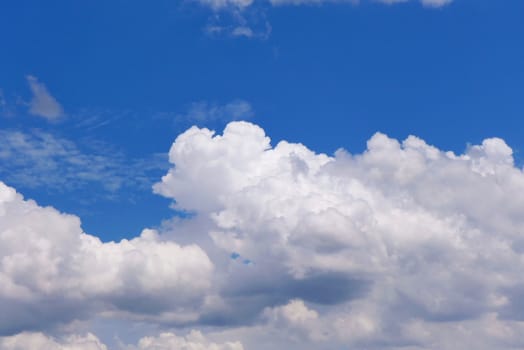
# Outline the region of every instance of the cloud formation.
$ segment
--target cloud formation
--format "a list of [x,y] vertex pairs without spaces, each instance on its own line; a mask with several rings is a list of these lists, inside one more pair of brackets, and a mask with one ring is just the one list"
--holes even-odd
[[209,6],[215,10],[232,7],[235,8],[240,8],[240,9],[248,7],[252,5],[254,1],[252,0],[195,0],[199,3],[205,6]]
[[[462,155],[441,151],[412,136],[401,143],[380,133],[369,139],[367,152],[354,156],[340,149],[334,157],[314,153],[302,145],[282,142],[273,147],[262,129],[251,123],[230,123],[222,135],[215,136],[211,130],[192,128],[177,138],[170,151],[170,161],[176,165],[155,187],[156,192],[176,200],[177,206],[193,210],[212,219],[216,227],[209,233],[216,246],[227,252],[236,252],[257,262],[254,279],[247,278],[234,286],[257,283],[255,290],[267,293],[263,302],[275,303],[298,298],[318,305],[340,305],[326,312],[328,320],[352,319],[354,326],[362,325],[362,339],[342,332],[336,337],[342,342],[382,342],[390,346],[419,341],[409,335],[394,337],[405,333],[404,326],[418,319],[437,328],[440,322],[463,322],[495,315],[497,321],[513,327],[511,320],[518,319],[522,282],[518,274],[522,269],[522,197],[513,195],[524,191],[524,174],[513,165],[512,151],[501,139],[493,138],[471,147]],[[244,297],[254,290],[248,287],[239,293]]]
[[62,340],[58,340],[40,333],[28,333],[24,332],[14,336],[4,337],[0,338],[0,350],[19,350],[34,349],[57,350],[107,350],[107,348],[97,337],[90,333],[84,336],[75,335],[69,336]]
[[14,130],[0,130],[0,174],[4,180],[14,185],[32,188],[41,187],[58,191],[80,188],[88,184],[99,184],[106,192],[114,193],[123,187],[130,186],[147,188],[152,182],[150,173],[165,168],[164,155],[157,155],[147,159],[129,159],[123,154],[107,145],[91,140],[85,143],[90,147],[84,147],[68,139],[40,130],[25,132]]
[[34,76],[28,75],[26,78],[32,93],[32,98],[29,104],[29,113],[36,116],[42,117],[50,121],[56,121],[65,115],[62,107],[55,98],[51,95],[46,86],[42,83]]
[[[209,122],[214,121],[228,121],[253,118],[254,114],[253,108],[250,103],[244,100],[238,99],[223,105],[202,101],[192,103],[186,113],[178,115],[175,119],[189,121],[193,123]],[[248,29],[244,28],[234,35],[244,35],[249,36]]]
[[[354,5],[358,5],[362,0],[268,0],[264,1],[242,0],[193,0],[201,5],[208,8],[213,12],[213,16],[210,16],[208,25],[204,29],[205,33],[212,36],[225,35],[231,37],[256,38],[264,40],[268,38],[272,31],[272,27],[267,18],[267,7],[300,6],[320,6],[325,4]],[[390,5],[412,2],[418,2],[427,8],[440,8],[450,4],[454,1],[452,0],[368,0],[375,2]]]
[[[231,8],[238,9],[244,9],[255,4],[253,0],[196,0],[202,5],[211,7],[214,10],[219,10]],[[341,3],[358,4],[361,0],[268,0],[269,3],[274,6],[291,5],[318,5],[326,3]],[[416,0],[425,6],[432,7],[440,7],[450,3],[454,0]],[[376,0],[379,2],[387,4],[392,4],[409,2],[411,0]]]
[[240,342],[227,342],[222,344],[218,344],[210,341],[199,331],[191,331],[186,337],[180,337],[172,333],[163,333],[158,336],[152,337],[145,337],[139,340],[137,347],[131,347],[127,350],[162,350],[181,349],[204,350],[243,350],[244,348]]
[[[79,219],[25,200],[11,188],[0,185],[0,308],[8,315],[0,330],[6,337],[24,331],[59,332],[58,325],[69,325],[75,319],[111,318],[164,330],[164,335],[145,330],[143,340],[131,342],[130,349],[196,348],[201,349],[309,349],[349,347],[379,349],[509,349],[523,347],[524,245],[523,230],[524,172],[514,165],[512,149],[500,138],[489,138],[459,154],[441,150],[412,135],[401,142],[378,132],[369,139],[365,153],[353,154],[341,149],[332,156],[316,153],[303,145],[282,141],[273,146],[262,128],[247,122],[231,122],[221,135],[204,128],[193,127],[177,137],[169,152],[170,170],[154,187],[155,192],[174,200],[174,206],[196,214],[164,225],[159,232],[146,229],[136,239],[105,243],[81,231]],[[180,337],[178,327],[202,329]],[[69,344],[66,337],[51,342]],[[42,341],[50,335],[36,335]]]
[[[54,350],[108,350],[107,346],[100,341],[95,335],[89,333],[84,336],[75,334],[59,339],[54,338],[41,333],[21,333],[17,335],[6,337],[0,337],[0,350],[25,350],[29,349]],[[242,344],[238,342],[227,342],[218,344],[210,341],[199,331],[191,331],[187,336],[182,337],[170,332],[161,333],[157,336],[152,336],[144,337],[139,340],[137,345],[122,345],[121,350],[229,350],[243,350]]]
[[40,330],[95,315],[102,311],[106,316],[122,314],[139,319],[156,318],[175,323],[189,321],[195,318],[194,311],[202,301],[206,291],[210,286],[210,277],[214,266],[203,250],[195,245],[181,246],[174,242],[164,241],[154,230],[144,230],[139,237],[119,242],[102,243],[97,237],[82,233],[79,217],[62,214],[52,208],[42,208],[32,201],[26,201],[13,189],[0,182],[0,307],[4,316],[0,319],[0,335],[9,335],[28,330]]

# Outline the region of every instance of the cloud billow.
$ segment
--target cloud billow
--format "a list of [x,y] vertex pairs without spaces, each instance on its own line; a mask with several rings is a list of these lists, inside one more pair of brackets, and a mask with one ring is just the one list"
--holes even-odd
[[[186,219],[164,224],[159,232],[147,229],[137,238],[116,243],[103,243],[95,237],[82,232],[78,218],[26,201],[10,187],[0,185],[0,304],[7,305],[10,321],[0,325],[4,336],[0,349],[16,337],[49,341],[61,345],[92,337],[79,335],[49,338],[48,332],[57,332],[57,325],[69,324],[73,319],[116,318],[129,322],[153,325],[167,331],[162,335],[148,335],[128,349],[167,349],[188,347],[191,342],[197,349],[316,349],[329,347],[439,349],[510,349],[524,346],[521,297],[524,286],[521,276],[524,263],[522,236],[524,201],[524,173],[514,165],[512,150],[501,138],[489,138],[459,154],[443,151],[412,135],[401,142],[377,132],[368,142],[366,151],[355,155],[341,149],[332,156],[316,153],[303,145],[282,141],[273,146],[262,128],[247,122],[231,122],[221,135],[204,128],[193,127],[177,137],[169,152],[170,170],[154,187],[155,192],[176,201],[175,207],[197,213]],[[182,331],[199,327],[206,332],[184,336]],[[53,299],[62,301],[57,309],[43,306]]]
[[0,183],[0,302],[4,315],[0,320],[0,335],[9,335],[28,330],[40,330],[60,324],[66,324],[76,319],[83,319],[99,312],[114,314],[124,314],[137,318],[145,317],[152,318],[161,316],[174,322],[185,322],[195,318],[193,309],[198,306],[210,285],[209,277],[213,269],[213,265],[204,251],[195,245],[181,246],[173,242],[163,242],[154,230],[144,230],[139,237],[119,242],[102,243],[98,238],[81,232],[79,218],[61,213],[52,208],[42,208],[32,201],[26,201],[10,187]]
[[[524,200],[514,194],[524,192],[524,174],[513,165],[512,151],[501,139],[493,138],[471,147],[462,155],[441,151],[418,138],[411,136],[401,143],[378,132],[369,140],[367,152],[354,156],[341,149],[333,157],[313,152],[302,145],[283,141],[273,147],[262,129],[249,123],[230,123],[221,136],[209,130],[193,128],[177,138],[170,151],[170,161],[176,165],[155,187],[156,192],[177,200],[177,206],[211,217],[216,227],[210,234],[216,246],[227,252],[236,252],[254,261],[257,265],[250,271],[265,276],[264,268],[295,285],[324,276],[338,276],[339,280],[331,279],[330,283],[306,284],[319,294],[347,279],[354,280],[352,288],[363,288],[358,297],[348,293],[345,300],[336,299],[336,304],[356,309],[368,325],[359,337],[357,333],[347,338],[344,331],[333,336],[343,342],[379,341],[388,343],[420,342],[406,330],[416,321],[429,329],[443,321],[459,323],[474,319],[482,320],[518,304],[517,290],[522,284],[518,273],[522,268],[522,256],[517,246],[522,236]],[[273,283],[276,279],[267,278],[268,286],[288,291],[288,300],[308,297],[295,294],[299,289]],[[341,314],[336,306],[321,316],[332,322],[352,316]],[[510,321],[496,318],[497,322],[505,323]],[[321,302],[310,297],[310,303]],[[245,281],[257,280],[248,276]]]

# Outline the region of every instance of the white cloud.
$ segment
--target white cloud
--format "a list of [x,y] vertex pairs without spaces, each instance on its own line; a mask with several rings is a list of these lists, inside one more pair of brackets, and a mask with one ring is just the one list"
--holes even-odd
[[191,331],[186,337],[180,337],[172,333],[163,333],[155,337],[145,337],[139,340],[137,347],[130,348],[129,350],[163,350],[180,349],[203,350],[243,350],[243,345],[239,342],[227,342],[222,344],[218,344],[210,341],[199,331]]
[[171,241],[165,241],[154,230],[144,230],[139,237],[119,242],[103,243],[96,237],[83,233],[80,227],[80,221],[76,216],[62,214],[51,208],[42,208],[32,201],[26,201],[10,187],[0,183],[0,307],[3,313],[0,322],[0,334],[12,334],[20,331],[45,328],[102,313],[106,316],[126,315],[131,318],[158,319],[173,322],[187,322],[196,318],[195,311],[209,288],[213,265],[204,251],[196,245],[181,246]]
[[431,7],[441,7],[449,4],[454,0],[421,0],[421,3],[426,6]]
[[[238,9],[242,10],[255,5],[254,0],[196,0],[201,4],[209,7],[214,10],[233,9],[238,10]],[[291,5],[320,5],[326,3],[341,3],[357,4],[362,0],[268,0],[269,3],[274,6]],[[372,0],[374,1],[389,4],[403,3],[411,1],[418,1],[423,5],[429,7],[441,7],[449,4],[454,0]]]
[[[0,350],[26,350],[30,349],[47,350],[108,350],[107,346],[102,343],[95,335],[89,333],[84,336],[75,334],[67,336],[62,339],[58,339],[41,333],[28,333],[24,332],[14,336],[0,337]],[[175,335],[174,333],[162,333],[157,336],[150,336],[141,338],[136,345],[121,346],[122,349],[131,350],[243,350],[243,345],[239,342],[234,342],[216,343],[209,340],[200,332],[193,330],[184,337]]]
[[[460,154],[443,151],[412,135],[401,142],[377,132],[368,142],[366,152],[354,155],[340,149],[334,156],[314,153],[304,145],[283,141],[273,146],[262,128],[247,122],[231,122],[220,136],[209,130],[192,127],[175,139],[168,156],[173,166],[153,190],[176,201],[176,207],[196,212],[196,216],[164,225],[160,233],[145,229],[139,238],[118,243],[105,243],[81,231],[79,219],[23,200],[13,189],[0,185],[0,310],[9,317],[0,318],[0,331],[6,335],[23,331],[60,332],[56,325],[68,325],[72,319],[109,318],[152,327],[135,334],[143,340],[124,341],[133,349],[195,348],[200,349],[299,349],[340,348],[401,349],[508,349],[524,347],[523,322],[524,216],[524,172],[514,165],[512,150],[502,139],[490,138]],[[182,337],[171,327],[188,326],[203,329]],[[168,333],[150,337],[159,328],[168,329]],[[50,340],[58,344],[67,344],[67,337]]]
[[250,6],[253,4],[253,0],[194,0],[205,6],[208,6],[215,10],[218,10],[226,8],[231,8],[242,9]]
[[[273,6],[290,5],[318,5],[326,3],[343,3],[358,4],[361,0],[269,0]],[[419,0],[422,5],[429,7],[441,7],[449,4],[454,0]],[[389,4],[405,3],[411,0],[375,0],[373,1]]]
[[58,102],[50,93],[47,88],[43,83],[39,82],[37,78],[28,74],[27,79],[28,83],[33,95],[31,100],[29,104],[29,113],[36,116],[42,117],[50,121],[55,121],[64,116],[64,112],[62,106]]
[[[513,166],[512,151],[501,139],[491,138],[459,155],[441,151],[412,136],[401,143],[378,133],[368,141],[368,150],[360,155],[351,155],[341,150],[333,157],[314,153],[302,145],[281,142],[273,148],[261,128],[245,122],[229,123],[222,136],[205,129],[192,128],[177,138],[170,151],[170,161],[176,165],[155,187],[156,192],[177,200],[177,207],[191,209],[213,220],[216,227],[209,233],[215,244],[226,252],[235,252],[256,262],[256,266],[227,282],[238,290],[229,292],[244,297],[254,290],[266,291],[269,303],[276,298],[300,299],[320,304],[345,306],[325,311],[324,320],[337,320],[343,329],[345,319],[353,319],[353,327],[360,327],[364,338],[344,337],[342,331],[336,338],[341,342],[375,342],[393,345],[416,340],[394,336],[403,323],[418,319],[432,325],[442,321],[464,322],[496,313],[501,323],[520,314],[523,285],[519,276],[524,266],[522,229],[524,220],[520,214],[524,207],[524,198],[513,194],[524,192],[524,173]],[[231,297],[237,307],[243,307],[235,297]]]
[[273,6],[292,5],[319,5],[325,3],[343,3],[358,4],[360,0],[269,0],[270,2]]
[[[212,36],[220,36],[225,35],[231,37],[256,38],[264,40],[268,38],[273,30],[267,18],[268,7],[299,6],[320,6],[326,4],[351,5],[356,6],[360,4],[362,0],[270,0],[264,1],[242,0],[193,0],[204,6],[210,8],[213,12],[209,19],[209,23],[204,29],[205,33]],[[380,3],[388,5],[392,5],[411,2],[417,2],[427,8],[441,8],[452,3],[454,0],[363,0],[366,1]]]
[[[178,115],[176,119],[194,122],[223,121],[228,121],[242,119],[248,119],[254,116],[254,112],[250,103],[241,99],[237,99],[223,105],[201,101],[190,104],[188,111],[184,114]],[[245,29],[242,29],[234,35],[245,35],[249,36]]]
[[238,26],[232,31],[232,35],[235,36],[243,36],[249,38],[253,37],[254,35],[252,29],[246,26]]
[[84,336],[74,335],[67,337],[62,340],[58,340],[40,333],[21,333],[15,336],[5,337],[0,338],[0,350],[26,350],[30,349],[49,350],[107,350],[107,348],[97,337],[90,333]]

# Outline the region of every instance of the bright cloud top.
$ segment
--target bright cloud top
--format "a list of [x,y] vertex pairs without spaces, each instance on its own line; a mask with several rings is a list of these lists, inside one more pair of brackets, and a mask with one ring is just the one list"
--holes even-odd
[[[370,138],[366,153],[354,156],[340,149],[333,158],[312,152],[304,146],[283,141],[273,147],[262,129],[251,123],[230,123],[222,135],[215,136],[211,130],[193,128],[178,137],[170,152],[170,160],[175,166],[154,189],[159,193],[177,200],[177,205],[211,217],[217,227],[210,233],[215,244],[226,252],[234,251],[255,261],[259,270],[266,268],[288,280],[312,290],[310,295],[302,289],[301,297],[313,302],[328,304],[346,304],[368,326],[348,336],[356,342],[361,335],[370,341],[417,341],[409,334],[404,339],[394,339],[394,334],[404,334],[410,322],[464,321],[495,313],[504,321],[518,318],[523,286],[520,276],[523,266],[522,237],[524,198],[515,194],[524,192],[524,174],[513,165],[512,151],[501,139],[493,138],[471,147],[462,155],[441,151],[412,136],[401,143],[379,133]],[[318,286],[314,281],[331,281],[332,286]],[[322,299],[319,294],[330,292],[332,298]],[[343,330],[338,336],[344,339],[349,335]],[[298,295],[289,293],[290,300]],[[336,293],[329,290],[336,285]]]
[[[81,231],[79,219],[25,200],[10,187],[0,186],[0,307],[10,316],[0,327],[3,334],[12,335],[22,331],[46,331],[54,325],[96,316],[143,322],[161,327],[185,326],[206,328],[210,332],[181,337],[168,333],[143,338],[133,349],[191,348],[190,343],[206,344],[196,349],[313,349],[345,346],[379,349],[407,347],[414,349],[510,349],[524,346],[523,319],[524,219],[524,173],[514,165],[511,148],[501,139],[491,137],[460,155],[442,151],[413,136],[401,142],[377,132],[368,142],[366,152],[354,155],[340,149],[334,156],[314,153],[304,145],[282,141],[273,146],[262,128],[247,122],[231,122],[220,136],[208,129],[193,127],[177,137],[168,155],[173,166],[153,190],[176,201],[175,207],[196,212],[195,216],[165,226],[160,233],[145,229],[138,238],[105,244]],[[254,263],[240,264],[238,256]],[[181,238],[191,244],[176,243]]]

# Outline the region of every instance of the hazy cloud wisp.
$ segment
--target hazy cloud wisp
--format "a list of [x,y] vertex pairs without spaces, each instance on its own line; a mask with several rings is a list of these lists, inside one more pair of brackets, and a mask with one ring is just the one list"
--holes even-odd
[[42,117],[50,121],[56,121],[64,116],[64,110],[60,104],[50,93],[45,85],[34,76],[28,75],[26,78],[32,93],[32,97],[29,103],[29,113],[36,116]]

